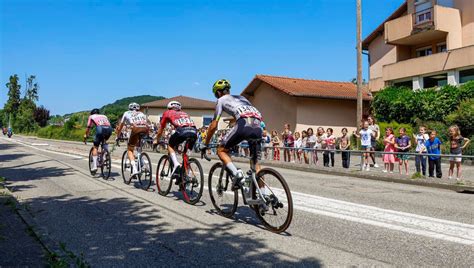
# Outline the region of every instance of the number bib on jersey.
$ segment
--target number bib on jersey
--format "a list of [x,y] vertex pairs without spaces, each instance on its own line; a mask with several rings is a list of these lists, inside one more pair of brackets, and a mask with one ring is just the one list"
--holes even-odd
[[259,111],[254,107],[253,106],[243,105],[244,106],[239,106],[236,110],[240,118],[254,118],[261,119],[261,115]]
[[175,126],[180,127],[194,126],[194,122],[189,118],[177,118],[179,119],[175,119],[174,122]]
[[147,124],[146,116],[143,114],[133,114],[130,118],[131,124],[135,126],[143,126]]

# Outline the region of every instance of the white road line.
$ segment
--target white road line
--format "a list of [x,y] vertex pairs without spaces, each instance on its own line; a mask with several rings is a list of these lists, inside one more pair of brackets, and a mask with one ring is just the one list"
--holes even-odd
[[[294,207],[296,209],[311,213],[335,218],[389,229],[441,240],[467,245],[474,245],[474,225],[440,219],[408,213],[391,210],[333,199],[292,191]],[[11,140],[17,143],[42,151],[72,157],[78,159],[83,159],[87,161],[87,157],[82,157],[74,155],[51,151],[39,148],[15,140]],[[121,168],[121,162],[115,159],[113,166],[119,169]],[[283,195],[283,190],[279,189],[271,189],[278,195]]]
[[33,143],[30,145],[35,146],[49,146],[49,144],[45,143]]

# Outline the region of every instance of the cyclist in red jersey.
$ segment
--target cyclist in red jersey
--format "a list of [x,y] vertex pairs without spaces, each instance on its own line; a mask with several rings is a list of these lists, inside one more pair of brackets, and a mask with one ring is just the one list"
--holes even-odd
[[197,139],[197,130],[195,124],[192,120],[189,115],[181,110],[181,104],[177,101],[170,101],[167,106],[168,110],[163,114],[160,124],[160,128],[156,136],[154,143],[156,145],[161,137],[165,129],[167,124],[169,123],[175,128],[175,132],[171,136],[169,140],[167,149],[170,157],[173,163],[173,170],[172,174],[178,174],[180,165],[177,158],[176,154],[175,149],[180,144],[189,139],[188,148],[193,148],[195,143]]

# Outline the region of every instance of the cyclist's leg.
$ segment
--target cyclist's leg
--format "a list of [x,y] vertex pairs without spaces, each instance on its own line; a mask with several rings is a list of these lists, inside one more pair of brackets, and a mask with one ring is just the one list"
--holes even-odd
[[96,127],[96,132],[93,143],[92,156],[93,160],[92,169],[93,171],[97,170],[98,149],[103,138],[103,130],[101,126],[97,126],[99,127]]
[[244,140],[242,136],[242,131],[245,126],[245,121],[239,119],[236,123],[232,130],[224,137],[217,149],[217,154],[219,158],[223,163],[227,169],[231,172],[234,178],[243,178],[243,174],[233,163],[229,154],[230,149],[234,147]]
[[130,137],[127,146],[127,154],[131,165],[133,169],[132,175],[133,174],[138,172],[137,162],[136,164],[134,152],[135,147],[139,141],[139,133],[133,126],[130,133]]
[[176,148],[183,140],[181,136],[181,133],[178,128],[175,133],[169,138],[167,149],[169,154],[169,156],[173,164],[173,169],[171,174],[174,174],[176,171],[180,166],[180,164],[177,158],[176,152],[175,152],[174,148]]

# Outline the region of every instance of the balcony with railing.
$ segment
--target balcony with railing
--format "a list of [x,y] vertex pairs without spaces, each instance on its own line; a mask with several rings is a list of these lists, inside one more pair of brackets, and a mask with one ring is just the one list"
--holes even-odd
[[402,45],[413,46],[445,38],[450,33],[454,31],[461,31],[460,24],[460,11],[457,9],[438,5],[433,6],[433,7],[400,17],[385,23],[385,39],[386,43],[394,45]]

